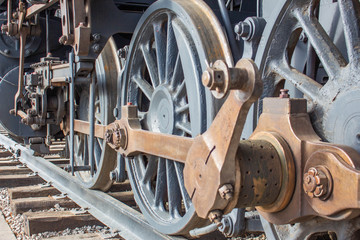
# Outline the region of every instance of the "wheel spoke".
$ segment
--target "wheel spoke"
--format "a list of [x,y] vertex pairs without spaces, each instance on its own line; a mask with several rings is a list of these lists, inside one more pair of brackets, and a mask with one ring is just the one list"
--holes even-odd
[[178,114],[185,112],[189,112],[189,104],[186,104],[182,106],[177,108],[176,108],[175,112]]
[[98,138],[95,138],[94,145],[94,154],[95,164],[98,168],[100,164],[100,161],[102,153],[99,141],[98,142]]
[[176,41],[175,36],[172,25],[172,19],[170,15],[168,19],[167,32],[167,40],[166,59],[166,64],[165,81],[167,82],[171,81],[172,77],[174,76],[174,72],[176,69],[176,62],[177,64],[179,53],[178,55],[178,50]]
[[165,22],[161,21],[163,22],[159,22],[153,23],[154,35],[156,51],[156,55],[157,61],[159,81],[160,84],[165,82],[165,75],[166,55],[167,37],[165,25]]
[[156,173],[158,164],[156,160],[156,157],[152,156],[148,156],[148,163],[144,172],[142,179],[142,183],[146,185],[147,184],[149,184],[151,180],[152,180]]
[[181,193],[179,188],[179,184],[175,169],[174,162],[170,160],[166,160],[166,164],[167,172],[166,170],[167,176],[167,188],[168,196],[169,212],[170,214],[173,218],[180,217],[181,205]]
[[140,48],[144,58],[145,62],[153,87],[155,87],[159,85],[159,81],[158,68],[156,62],[156,60],[149,48],[149,46],[145,47],[143,44]]
[[360,28],[359,30],[360,24],[360,4],[358,0],[339,0],[339,6],[342,18],[344,28],[344,32],[346,41],[347,50],[350,62],[356,62],[353,60],[358,60],[360,56]]
[[101,113],[95,113],[95,120],[96,120],[100,123],[102,123],[102,120]]
[[175,101],[180,99],[182,97],[186,96],[186,89],[185,85],[186,87],[185,79],[180,85],[176,91],[174,95],[174,99]]
[[278,64],[280,65],[272,66],[272,72],[278,75],[283,79],[290,81],[302,92],[313,101],[318,103],[322,101],[319,98],[319,92],[322,86],[322,85],[318,83],[304,74],[301,73],[295,69],[291,68],[285,64]]
[[335,78],[340,72],[342,67],[346,66],[346,62],[342,55],[336,46],[332,41],[321,25],[315,17],[309,16],[309,14],[303,14],[301,8],[296,12],[296,16],[303,29],[307,35],[309,40],[314,48],[326,71],[331,79]]
[[177,129],[181,130],[190,135],[192,135],[191,126],[189,122],[183,123],[185,122],[177,122],[175,126]]
[[180,190],[184,205],[186,212],[190,208],[191,202],[191,200],[189,196],[185,187],[184,182],[183,172],[184,166],[182,163],[174,162],[176,173],[178,179]]
[[83,147],[84,149],[84,141],[81,141],[80,136],[76,136],[75,139],[76,137],[77,147],[78,145],[77,150],[77,155],[79,156],[84,152]]
[[132,79],[132,81],[136,83],[137,85],[149,100],[151,100],[152,95],[154,90],[152,86],[146,81],[145,80],[135,76]]
[[157,207],[165,211],[164,202],[165,197],[166,199],[166,189],[167,191],[166,184],[167,184],[166,180],[166,160],[162,158],[159,158],[158,162],[157,175],[155,193],[155,207]]
[[101,139],[100,138],[96,138],[97,141],[99,145],[99,147],[101,150],[102,152],[103,148],[103,143]]
[[176,58],[176,61],[173,73],[170,84],[171,88],[174,89],[179,85],[184,78],[181,62],[180,57],[180,55],[179,52]]

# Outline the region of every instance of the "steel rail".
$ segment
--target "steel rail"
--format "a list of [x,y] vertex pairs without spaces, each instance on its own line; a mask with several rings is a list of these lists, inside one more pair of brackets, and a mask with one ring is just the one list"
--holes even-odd
[[50,162],[43,158],[34,156],[33,150],[29,149],[24,146],[1,134],[0,135],[0,144],[11,151],[19,154],[19,161],[25,164],[47,182],[51,182],[52,185],[60,191],[65,194],[80,206],[87,209],[89,213],[95,217],[113,230],[119,231],[119,235],[126,239],[148,239],[159,240],[163,239],[170,240],[180,240],[185,238],[169,236],[162,234],[153,229],[146,221],[142,214],[136,211],[130,207],[103,192],[95,190],[90,190],[82,186],[79,180]]

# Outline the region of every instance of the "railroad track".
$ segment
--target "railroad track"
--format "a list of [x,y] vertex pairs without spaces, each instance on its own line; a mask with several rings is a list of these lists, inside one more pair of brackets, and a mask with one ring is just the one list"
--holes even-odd
[[[68,164],[69,160],[62,158],[58,155],[50,155],[43,157],[34,156],[34,152],[23,145],[16,142],[9,137],[5,131],[0,130],[0,187],[8,189],[11,209],[14,215],[23,213],[25,233],[29,236],[49,231],[59,231],[68,228],[97,225],[105,225],[111,229],[113,233],[125,239],[185,239],[180,237],[173,237],[162,234],[153,229],[146,221],[142,214],[138,211],[129,182],[115,183],[107,193],[84,188],[77,179],[62,169]],[[59,150],[63,142],[57,142],[51,146],[52,150]],[[59,208],[52,211],[45,211],[55,207]]]

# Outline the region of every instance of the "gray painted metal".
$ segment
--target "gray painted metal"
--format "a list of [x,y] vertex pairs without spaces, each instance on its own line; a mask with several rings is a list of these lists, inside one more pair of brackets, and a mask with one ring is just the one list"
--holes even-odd
[[73,177],[68,173],[46,160],[42,158],[33,156],[33,151],[0,134],[0,142],[5,148],[10,149],[14,152],[21,151],[21,155],[19,159],[22,163],[26,163],[28,167],[39,174],[39,176],[49,182],[60,191],[65,194],[83,208],[88,208],[88,211],[95,217],[114,230],[118,230],[122,238],[129,239],[152,239],[157,240],[166,239],[168,240],[175,239],[179,240],[184,238],[166,236],[156,231],[147,223],[142,215],[130,207],[111,197],[105,193],[100,191],[90,190],[82,186],[81,182],[77,178]]

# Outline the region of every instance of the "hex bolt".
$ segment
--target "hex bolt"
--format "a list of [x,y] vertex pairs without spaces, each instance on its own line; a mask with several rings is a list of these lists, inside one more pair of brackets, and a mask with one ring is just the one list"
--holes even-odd
[[223,87],[224,83],[224,75],[223,71],[214,69],[212,68],[208,68],[202,75],[202,81],[203,85],[207,87],[211,90],[215,90],[220,92]]
[[202,75],[202,81],[203,85],[209,88],[210,88],[212,83],[212,79],[209,71],[206,70]]
[[315,167],[312,167],[304,174],[303,179],[304,181],[303,186],[305,193],[311,198],[320,198],[321,200],[321,197],[326,195],[328,191],[328,182],[329,182],[328,178],[325,173],[321,170]]
[[107,131],[106,129],[105,138],[106,142],[111,144],[113,143],[112,139],[113,141],[113,130],[109,129]]
[[224,184],[223,186],[219,188],[219,193],[222,198],[226,200],[228,200],[232,198],[233,197],[234,189],[232,185],[230,184]]
[[287,89],[282,89],[281,88],[279,97],[282,98],[290,98],[290,95],[288,94],[289,90]]
[[95,53],[99,53],[100,51],[100,45],[98,44],[94,44],[92,47],[92,48]]
[[210,212],[208,216],[209,219],[211,223],[221,224],[221,221],[223,216],[223,212],[219,210],[214,210]]
[[124,149],[126,145],[126,134],[125,129],[117,127],[117,128],[114,132],[113,137],[113,141],[117,148],[121,148]]
[[252,30],[251,27],[251,25],[247,22],[242,21],[235,25],[234,30],[238,37],[241,37],[246,39],[246,40],[250,39]]
[[95,43],[99,42],[101,38],[101,35],[97,33],[96,33],[92,35],[92,37]]

